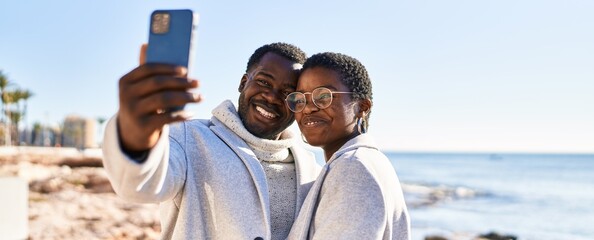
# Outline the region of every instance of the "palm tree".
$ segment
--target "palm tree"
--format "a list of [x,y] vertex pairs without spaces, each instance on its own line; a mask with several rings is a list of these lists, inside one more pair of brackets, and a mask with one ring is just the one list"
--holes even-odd
[[[10,122],[10,126],[9,130],[12,138],[12,129],[16,129],[15,139],[18,146],[20,141],[19,136],[19,124],[22,119],[23,115],[22,116],[21,108],[19,103],[22,97],[22,90],[16,89],[17,90],[10,91],[4,90],[3,100],[6,108],[5,111],[8,118],[7,122]],[[16,110],[10,106],[16,103]]]
[[[15,89],[17,90],[9,91],[5,90],[3,93],[2,98],[5,108],[5,113],[8,117],[7,122],[14,126],[9,125],[9,133],[12,132],[12,128],[16,129],[15,139],[18,146],[20,143],[20,138],[19,125],[23,118],[26,112],[22,111],[20,102],[26,98],[28,99],[32,95],[31,91],[19,89]],[[10,106],[14,104],[16,105],[16,110]],[[9,139],[8,139],[10,144],[10,137]]]
[[0,93],[2,96],[2,106],[4,109],[4,93],[7,87],[13,84],[9,81],[7,76],[0,70]]
[[6,105],[8,100],[8,95],[6,91],[7,87],[13,84],[8,80],[7,75],[0,71],[0,99],[2,102],[2,107],[1,111],[2,111],[1,117],[1,121],[5,124],[6,131],[4,131],[5,139],[5,145],[10,145],[10,125],[9,121],[4,118],[4,116],[6,113]]
[[[24,101],[23,102],[23,109],[21,113],[22,113],[24,121],[25,127],[25,131],[26,133],[28,128],[27,115],[27,108],[29,97],[30,99],[33,95],[34,96],[33,92],[27,89],[23,90],[22,90],[20,94],[20,100]],[[28,138],[29,140],[28,136],[25,140],[25,142],[28,142]]]
[[12,123],[13,121],[14,125],[14,129],[16,129],[15,139],[16,143],[16,145],[20,145],[20,137],[19,128],[18,130],[19,123],[22,119],[23,116],[21,111],[15,110],[10,110],[9,113],[9,117]]
[[[12,130],[11,123],[16,125],[16,132],[17,142],[20,142],[19,135],[19,131],[18,126],[21,120],[26,116],[28,99],[33,96],[32,92],[28,90],[18,89],[12,91],[8,90],[8,86],[14,85],[8,78],[5,73],[0,70],[0,99],[2,103],[1,115],[1,120],[4,124],[6,129],[4,139],[7,146],[11,144],[11,134]],[[12,109],[11,106],[12,104],[16,104],[16,110]],[[21,100],[23,100],[23,108],[21,108]],[[4,118],[6,114],[8,118]],[[27,124],[25,120],[25,128]]]

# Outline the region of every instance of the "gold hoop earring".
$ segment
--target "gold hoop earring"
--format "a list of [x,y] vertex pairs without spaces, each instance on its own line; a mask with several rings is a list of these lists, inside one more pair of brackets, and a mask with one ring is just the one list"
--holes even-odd
[[365,125],[366,121],[364,118],[365,118],[365,113],[363,113],[363,116],[358,118],[357,119],[357,129],[360,135],[361,134],[365,134],[367,131],[367,129]]

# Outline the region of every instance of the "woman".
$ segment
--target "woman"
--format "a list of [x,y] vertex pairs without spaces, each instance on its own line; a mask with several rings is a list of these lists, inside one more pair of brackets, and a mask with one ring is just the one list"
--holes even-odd
[[410,221],[399,181],[393,167],[388,159],[378,148],[367,132],[372,100],[371,83],[365,68],[357,59],[342,54],[326,52],[311,56],[304,64],[296,91],[287,96],[286,104],[295,114],[295,118],[306,141],[311,145],[323,148],[326,164],[309,193],[294,224],[288,239],[410,239]]

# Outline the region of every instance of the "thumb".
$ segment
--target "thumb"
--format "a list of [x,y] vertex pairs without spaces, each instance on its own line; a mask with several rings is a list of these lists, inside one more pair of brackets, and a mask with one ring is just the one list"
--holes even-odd
[[146,60],[146,55],[148,44],[145,43],[141,45],[140,52],[139,61],[139,65],[141,65],[145,64]]

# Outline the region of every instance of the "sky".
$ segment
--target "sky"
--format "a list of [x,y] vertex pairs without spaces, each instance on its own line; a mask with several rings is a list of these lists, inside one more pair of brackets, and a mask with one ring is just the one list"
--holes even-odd
[[237,88],[249,57],[255,49],[267,43],[284,42],[295,44],[310,55],[320,52],[340,52],[359,59],[367,68],[373,83],[373,104],[369,133],[374,136],[382,150],[410,152],[527,152],[594,153],[594,13],[594,0],[512,0],[316,1],[230,1],[132,0],[72,1],[62,0],[40,1],[1,1],[0,9],[0,68],[16,86],[32,91],[35,95],[28,101],[28,111],[23,126],[37,122],[47,125],[56,125],[70,114],[91,118],[109,118],[118,111],[117,83],[120,77],[137,66],[140,45],[148,40],[148,22],[150,13],[157,9],[191,9],[200,15],[192,76],[201,80],[200,91],[205,99],[202,103],[186,107],[198,118],[210,118],[211,110],[227,98],[236,102],[239,95]]

